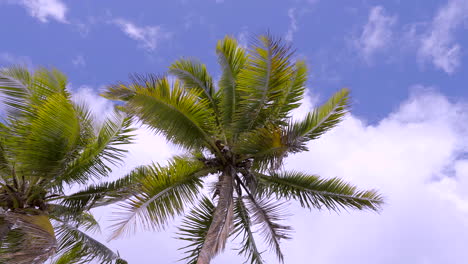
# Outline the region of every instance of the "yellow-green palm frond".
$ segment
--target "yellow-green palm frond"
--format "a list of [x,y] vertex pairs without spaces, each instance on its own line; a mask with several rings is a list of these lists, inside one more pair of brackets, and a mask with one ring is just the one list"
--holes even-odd
[[342,89],[337,92],[325,103],[306,116],[304,120],[289,124],[287,134],[286,136],[290,146],[297,149],[298,151],[302,151],[306,150],[305,145],[308,141],[316,139],[326,132],[334,127],[343,120],[344,116],[349,112],[349,89]]
[[205,65],[193,59],[179,59],[172,64],[169,68],[169,74],[176,76],[179,80],[183,82],[185,88],[195,90],[196,94],[200,95],[200,99],[206,99],[211,102],[212,107],[217,107],[214,101],[215,97],[215,90],[212,78],[209,74],[207,70]]
[[135,130],[131,126],[131,118],[121,113],[115,112],[113,117],[107,118],[102,124],[97,134],[94,138],[86,140],[86,145],[80,148],[80,152],[67,162],[66,166],[60,175],[58,181],[70,184],[74,182],[84,183],[94,178],[100,178],[108,175],[111,170],[110,165],[118,165],[122,160],[127,151],[119,146],[132,143],[133,137],[131,133]]
[[290,47],[279,39],[278,40],[268,35],[261,36],[256,40],[249,49],[249,58],[244,68],[240,71],[237,82],[237,88],[241,96],[235,120],[238,132],[252,129],[263,126],[265,122],[269,120],[271,114],[275,112],[274,108],[283,97],[285,89],[287,90],[294,75],[294,67],[290,60],[292,55],[292,51]]
[[240,96],[237,86],[239,73],[243,69],[248,57],[248,56],[244,49],[238,45],[237,41],[234,38],[226,36],[223,40],[218,41],[216,48],[216,52],[218,56],[218,62],[222,69],[222,75],[219,81],[219,88],[218,95],[222,117],[223,127],[227,129],[225,132],[229,138],[231,131],[229,128],[231,127],[237,107],[239,102]]
[[200,100],[200,96],[194,91],[189,92],[177,81],[171,84],[166,78],[159,78],[151,76],[137,76],[132,84],[126,85],[119,84],[110,87],[104,95],[109,98],[118,98],[125,101],[125,105],[122,108],[128,113],[135,116],[150,128],[166,137],[167,140],[188,149],[194,149],[202,147],[214,147],[214,142],[212,135],[216,132],[217,128],[214,117],[213,111],[209,106],[209,101],[204,99]]

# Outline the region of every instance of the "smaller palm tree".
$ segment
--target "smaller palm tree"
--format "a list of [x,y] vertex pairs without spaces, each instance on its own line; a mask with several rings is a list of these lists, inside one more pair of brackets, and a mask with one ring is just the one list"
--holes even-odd
[[[284,221],[284,201],[295,200],[303,207],[309,209],[327,209],[337,211],[343,208],[378,210],[383,202],[382,197],[374,190],[362,191],[338,178],[328,179],[302,172],[285,170],[282,165],[284,158],[290,154],[306,151],[308,142],[317,138],[338,124],[348,111],[349,93],[347,89],[340,90],[324,104],[308,114],[303,120],[293,121],[291,111],[299,107],[304,94],[307,75],[307,65],[301,61],[293,62],[290,47],[270,36],[261,36],[250,47],[248,51],[238,45],[235,39],[228,37],[218,42],[216,49],[222,74],[216,87],[205,66],[196,60],[180,59],[171,65],[169,73],[177,78],[171,82],[168,78],[154,75],[134,76],[130,83],[120,83],[110,86],[104,96],[110,99],[123,101],[122,110],[135,117],[171,142],[186,150],[186,155],[174,157],[167,165],[155,165],[139,168],[133,172],[138,176],[138,185],[122,204],[124,212],[118,214],[114,227],[114,237],[134,231],[138,224],[158,230],[164,228],[173,217],[183,213],[191,207],[179,231],[179,238],[190,242],[185,249],[187,263],[208,264],[215,255],[223,251],[229,237],[240,237],[241,245],[239,251],[244,254],[250,263],[264,263],[257,237],[263,237],[265,243],[276,255],[281,263],[284,259],[280,246],[280,240],[289,238],[291,228]],[[207,179],[210,174],[217,176],[213,185]]]
[[66,88],[67,78],[57,70],[38,69],[32,73],[20,66],[0,69],[0,94],[3,98],[0,128],[0,263],[28,264],[33,263],[42,263],[53,256],[54,263],[88,263],[93,260],[97,260],[101,263],[125,262],[115,253],[86,233],[99,230],[98,224],[89,210],[107,203],[102,198],[99,202],[85,203],[107,192],[107,197],[112,196],[110,189],[98,189],[90,186],[85,190],[70,194],[70,190],[88,184],[92,181],[108,175],[111,170],[110,165],[117,165],[124,156],[125,152],[119,145],[131,143],[130,119],[118,113],[98,126],[85,105],[73,103]]

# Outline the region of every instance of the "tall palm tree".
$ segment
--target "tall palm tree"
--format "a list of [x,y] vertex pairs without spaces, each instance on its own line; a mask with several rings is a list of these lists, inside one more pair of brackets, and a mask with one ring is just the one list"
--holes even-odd
[[111,165],[119,163],[126,153],[119,145],[131,143],[130,119],[120,113],[105,120],[99,125],[85,105],[74,103],[66,89],[67,79],[63,74],[56,70],[39,69],[33,72],[23,67],[0,68],[0,91],[2,111],[0,117],[0,263],[42,263],[52,256],[57,256],[53,263],[88,263],[93,259],[102,263],[125,262],[115,253],[87,234],[99,227],[89,210],[104,203],[84,204],[83,200],[93,197],[85,191],[69,194],[71,189],[77,189],[105,176],[111,171]]
[[[264,263],[260,248],[263,244],[275,253],[279,261],[283,263],[283,255],[280,248],[280,240],[289,238],[291,229],[284,221],[284,201],[295,200],[304,208],[327,209],[337,211],[344,208],[378,210],[383,202],[382,198],[375,190],[363,191],[337,178],[325,179],[299,171],[286,171],[282,165],[284,158],[291,154],[307,150],[307,143],[317,138],[338,124],[348,111],[349,93],[347,89],[340,90],[325,103],[308,114],[303,120],[295,121],[291,118],[291,111],[299,107],[304,94],[307,75],[306,64],[302,61],[294,62],[292,49],[280,40],[267,35],[258,38],[246,51],[232,37],[226,37],[217,43],[216,50],[222,74],[216,86],[205,65],[195,60],[181,59],[171,65],[169,71],[174,79],[153,75],[134,75],[129,83],[119,83],[109,86],[103,96],[109,99],[123,101],[120,108],[186,151],[186,155],[174,157],[166,166],[156,164],[151,166],[138,168],[139,172],[148,176],[140,178],[138,192],[133,194],[122,204],[124,210],[116,216],[113,238],[135,230],[135,223],[154,229],[164,228],[170,219],[192,207],[178,231],[180,238],[191,242],[185,249],[187,263],[208,264],[214,256],[223,251],[229,237],[241,238],[240,253],[244,254],[250,263]],[[207,175],[217,175],[216,181],[210,185]],[[257,236],[264,237],[264,244],[257,243]],[[202,191],[203,186],[210,187]]]

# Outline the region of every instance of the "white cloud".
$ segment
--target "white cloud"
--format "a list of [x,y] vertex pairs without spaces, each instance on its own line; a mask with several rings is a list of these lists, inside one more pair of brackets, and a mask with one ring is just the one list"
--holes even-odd
[[393,37],[392,28],[395,24],[397,20],[396,16],[387,15],[383,7],[381,6],[376,6],[371,9],[369,15],[368,20],[362,31],[361,35],[355,40],[355,44],[358,50],[362,56],[367,62],[371,62],[372,57],[375,53],[383,50],[389,46]]
[[66,18],[66,14],[68,9],[66,5],[60,0],[20,0],[18,1],[7,1],[7,3],[14,3],[19,4],[26,8],[30,15],[35,18],[44,23],[48,22],[50,18],[59,22],[68,23]]
[[172,37],[172,33],[168,32],[158,25],[156,26],[136,26],[133,22],[123,19],[116,19],[111,22],[120,28],[126,35],[140,43],[140,46],[148,51],[154,51],[162,40],[166,40]]
[[468,15],[468,0],[449,0],[447,4],[441,8],[439,10],[433,20],[432,25],[427,33],[422,37],[419,52],[420,60],[433,62],[434,66],[444,71],[449,74],[453,73],[460,65],[461,47],[455,40],[455,33],[458,28],[463,25],[463,22],[467,21]]
[[[286,263],[307,264],[312,255],[315,263],[339,264],[343,263],[360,264],[382,263],[463,264],[468,257],[468,252],[464,249],[468,242],[468,159],[462,155],[468,148],[468,105],[463,102],[454,102],[431,90],[420,86],[413,89],[414,93],[393,112],[376,124],[370,125],[352,114],[338,127],[309,144],[310,151],[289,157],[286,164],[287,168],[316,173],[324,177],[340,177],[364,189],[377,188],[386,197],[386,203],[381,213],[349,211],[338,215],[334,213],[304,210],[293,204],[291,208],[294,215],[289,223],[295,227],[294,239],[283,243]],[[183,246],[184,242],[174,239],[175,227],[163,232],[139,232],[135,236],[111,242],[111,247],[118,250],[131,263],[153,263],[156,257],[160,263],[171,263],[182,257],[177,248]],[[114,176],[122,175],[134,166],[155,161],[163,161],[177,151],[161,138],[145,130],[139,129],[137,143],[129,147],[130,153],[124,168],[115,172]],[[101,116],[112,109],[111,103],[97,96],[89,88],[76,91],[87,99]],[[229,249],[214,260],[214,264],[231,264],[244,262],[242,258]],[[304,115],[318,99],[307,96],[305,105],[296,112],[295,116]],[[102,220],[107,219],[114,208],[98,212]],[[273,255],[266,252],[267,263],[277,263]]]
[[7,52],[0,52],[0,66],[16,65],[20,65],[31,66],[32,64],[32,62],[30,58],[26,56],[17,56]]
[[77,55],[76,57],[72,59],[72,64],[77,67],[84,67],[86,66],[86,62],[84,56],[82,55]]
[[286,41],[291,42],[293,41],[293,34],[298,30],[297,25],[296,10],[295,8],[291,8],[289,9],[288,10],[288,15],[290,22],[288,30],[286,34],[285,39]]
[[240,46],[245,49],[248,47],[249,41],[248,42],[249,33],[247,29],[245,27],[242,31],[237,34],[236,38]]

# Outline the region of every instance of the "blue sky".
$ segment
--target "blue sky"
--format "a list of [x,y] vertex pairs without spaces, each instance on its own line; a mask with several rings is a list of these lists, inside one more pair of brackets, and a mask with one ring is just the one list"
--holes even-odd
[[[340,217],[326,212],[306,212],[298,210],[293,222],[298,227],[293,241],[284,243],[286,250],[286,263],[312,263],[305,259],[308,253],[319,263],[438,263],[466,263],[468,239],[468,161],[465,154],[468,149],[468,86],[468,0],[354,1],[320,0],[245,1],[219,0],[130,1],[0,0],[0,67],[15,64],[55,67],[66,73],[76,97],[87,100],[98,112],[109,111],[111,104],[95,94],[104,86],[127,78],[129,73],[164,73],[171,62],[182,56],[199,58],[215,76],[219,75],[214,49],[217,40],[228,34],[237,37],[241,43],[248,44],[250,38],[268,31],[291,42],[297,51],[295,56],[306,60],[311,69],[308,94],[303,111],[325,99],[341,87],[350,87],[353,97],[352,114],[339,128],[312,144],[310,153],[290,158],[288,165],[330,177],[339,176],[368,188],[379,188],[388,198],[388,205],[380,215],[349,212]],[[181,245],[168,234],[145,233],[138,237],[110,244],[136,263],[154,263],[154,257],[145,257],[141,249],[151,250],[150,256],[159,256],[161,263],[171,263],[179,258],[175,248]],[[133,146],[126,169],[143,162],[164,160],[176,151],[161,139],[141,130],[139,143]],[[240,263],[233,253],[228,252],[214,263]]]

